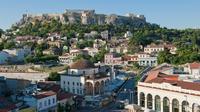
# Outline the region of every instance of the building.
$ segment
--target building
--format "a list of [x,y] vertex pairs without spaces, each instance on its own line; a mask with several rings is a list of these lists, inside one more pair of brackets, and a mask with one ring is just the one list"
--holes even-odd
[[138,63],[138,56],[136,55],[126,55],[123,57],[123,61],[127,63],[127,64],[134,63]]
[[0,112],[18,112],[19,110],[19,108],[14,104],[10,102],[5,98],[4,97],[0,97]]
[[139,65],[142,66],[156,66],[157,64],[157,57],[149,54],[147,53],[137,53],[138,58],[137,59]]
[[94,66],[94,64],[89,61],[81,59],[71,64],[67,74],[62,74],[61,77],[61,84],[60,84],[62,89],[71,93],[81,95],[86,95],[93,96],[99,94],[103,94],[104,90],[104,88],[106,85],[108,81],[109,83],[110,77],[104,74],[99,72],[99,68]]
[[200,110],[200,83],[190,82],[179,80],[179,76],[177,75],[164,74],[158,70],[154,69],[148,73],[146,78],[143,79],[145,80],[140,80],[137,87],[138,89],[138,105],[142,107],[142,109],[146,112],[154,111],[159,112],[199,112]]
[[0,76],[6,77],[4,78],[17,79],[21,79],[28,80],[33,82],[37,82],[44,81],[48,79],[49,75],[48,73],[41,73],[27,72],[2,72],[1,71]]
[[129,31],[127,31],[124,35],[125,38],[132,37],[133,36],[131,32]]
[[119,55],[118,57],[115,53],[107,53],[109,54],[105,54],[104,59],[104,63],[107,64],[121,64],[122,63],[122,59]]
[[63,55],[58,57],[60,63],[63,64],[71,64],[73,61],[73,57],[68,53],[67,53]]
[[46,92],[41,92],[31,95],[25,96],[23,99],[28,106],[36,108],[36,109],[38,112],[47,111],[54,111],[56,110],[57,102],[57,97],[55,92],[51,91],[44,91]]
[[187,66],[189,74],[190,74],[194,77],[200,77],[200,63],[194,62],[192,63],[188,63]]
[[99,52],[99,50],[95,48],[86,47],[86,48],[83,49],[83,50],[88,52],[88,56],[89,55],[93,57]]
[[144,52],[147,53],[151,54],[152,53],[157,53],[161,51],[164,51],[165,47],[164,45],[158,45],[153,44],[149,45],[148,44],[145,48],[144,46]]
[[109,38],[109,31],[107,30],[102,32],[101,33],[101,37],[106,40],[110,39]]

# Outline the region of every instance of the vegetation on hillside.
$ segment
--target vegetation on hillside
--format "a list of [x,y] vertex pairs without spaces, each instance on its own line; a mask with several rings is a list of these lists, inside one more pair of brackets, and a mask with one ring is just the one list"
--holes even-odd
[[[154,43],[161,43],[166,42],[174,44],[178,49],[177,54],[173,55],[166,51],[160,52],[158,58],[158,62],[161,63],[166,62],[174,64],[180,64],[195,61],[199,61],[200,59],[200,29],[184,29],[186,30],[171,29],[163,28],[155,24],[147,24],[143,26],[138,28],[127,25],[95,25],[97,24],[92,25],[70,24],[62,24],[55,20],[50,21],[52,22],[45,22],[34,21],[34,23],[29,23],[25,25],[26,26],[20,28],[16,27],[17,26],[13,27],[8,31],[14,31],[17,29],[19,29],[16,35],[31,35],[36,36],[47,37],[48,33],[59,32],[63,36],[67,36],[68,40],[69,39],[76,36],[80,39],[81,39],[85,40],[77,45],[79,48],[83,48],[89,46],[91,46],[92,42],[93,41],[88,41],[84,39],[84,33],[88,33],[92,31],[96,31],[99,33],[102,31],[108,30],[110,32],[109,35],[114,36],[123,36],[126,31],[130,31],[134,34],[132,38],[130,38],[128,46],[129,48],[129,52],[132,53],[139,52],[141,49],[142,51],[141,46],[145,46],[153,42]],[[102,54],[104,54],[105,53],[99,53],[94,59],[93,58],[94,62],[101,60],[102,60]],[[78,36],[75,34],[79,34]]]

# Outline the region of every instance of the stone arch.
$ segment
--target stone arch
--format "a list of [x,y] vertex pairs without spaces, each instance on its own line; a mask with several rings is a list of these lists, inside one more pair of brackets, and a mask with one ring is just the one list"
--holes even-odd
[[155,110],[156,112],[160,112],[161,110],[161,100],[160,96],[156,95],[154,101],[155,99]]
[[163,112],[169,112],[170,110],[170,103],[169,98],[165,97],[163,99]]
[[192,112],[200,112],[200,105],[196,103],[195,102],[192,106]]
[[85,85],[85,89],[86,87],[85,91],[86,95],[93,95],[93,84],[90,82],[86,82]]
[[94,86],[94,90],[95,94],[100,94],[101,85],[100,82],[96,81],[98,82],[95,82]]
[[104,80],[102,80],[100,85],[101,87],[100,93],[103,94],[104,90],[105,83]]
[[140,94],[140,105],[141,107],[145,107],[145,95],[142,91]]
[[183,101],[182,104],[182,112],[189,112],[189,103],[187,101]]
[[151,94],[147,94],[147,107],[148,109],[152,109],[153,104],[152,101],[153,103],[153,98]]
[[179,101],[177,99],[173,99],[172,102],[172,112],[179,112]]
[[106,79],[104,85],[108,85],[109,81],[109,79]]

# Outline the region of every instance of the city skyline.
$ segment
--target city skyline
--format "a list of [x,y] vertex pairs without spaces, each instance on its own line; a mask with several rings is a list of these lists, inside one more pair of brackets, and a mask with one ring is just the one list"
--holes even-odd
[[170,0],[166,1],[158,1],[160,0],[148,1],[144,0],[138,1],[137,0],[131,1],[126,0],[122,2],[123,1],[117,1],[117,2],[113,0],[108,1],[104,0],[100,1],[90,1],[90,0],[83,2],[79,0],[61,0],[57,2],[53,0],[50,3],[49,0],[44,0],[41,2],[38,0],[33,1],[17,0],[13,1],[7,0],[8,1],[3,0],[1,4],[0,5],[0,28],[6,29],[16,22],[19,21],[22,16],[22,14],[27,13],[33,14],[40,13],[63,13],[65,9],[92,9],[96,10],[96,13],[100,13],[111,14],[113,13],[121,15],[126,15],[124,14],[131,12],[129,13],[140,14],[145,15],[147,22],[154,23],[161,25],[163,27],[183,29],[188,28],[199,28],[200,24],[198,21],[199,16],[200,18],[200,14],[197,13],[198,10],[200,10],[198,7],[199,1],[195,0],[189,1],[185,0],[179,1],[174,1]]

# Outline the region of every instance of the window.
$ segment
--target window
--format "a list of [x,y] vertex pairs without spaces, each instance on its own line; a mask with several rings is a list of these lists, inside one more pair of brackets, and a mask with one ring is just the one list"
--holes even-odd
[[51,105],[51,100],[49,98],[48,103],[48,105]]
[[65,85],[65,81],[63,81],[64,86]]
[[79,86],[79,83],[77,81],[77,86]]
[[152,101],[153,99],[151,94],[148,94],[147,97],[147,107],[148,109],[152,109],[152,103],[153,105]]
[[39,103],[39,108],[42,108],[42,102]]
[[73,81],[73,86],[75,84]]
[[144,93],[140,93],[140,105],[141,107],[145,107],[145,97]]
[[163,112],[169,112],[170,104],[169,100],[166,96],[163,100]]
[[45,99],[44,106],[47,106],[47,101]]
[[82,90],[80,88],[80,94],[82,94]]
[[73,89],[73,93],[75,93],[75,89]]
[[82,86],[82,83],[80,83],[80,86]]
[[79,94],[79,89],[77,89],[77,94]]
[[68,92],[70,92],[70,88],[68,86]]
[[70,85],[70,82],[68,80],[68,85]]
[[55,98],[53,98],[53,105],[55,102]]

